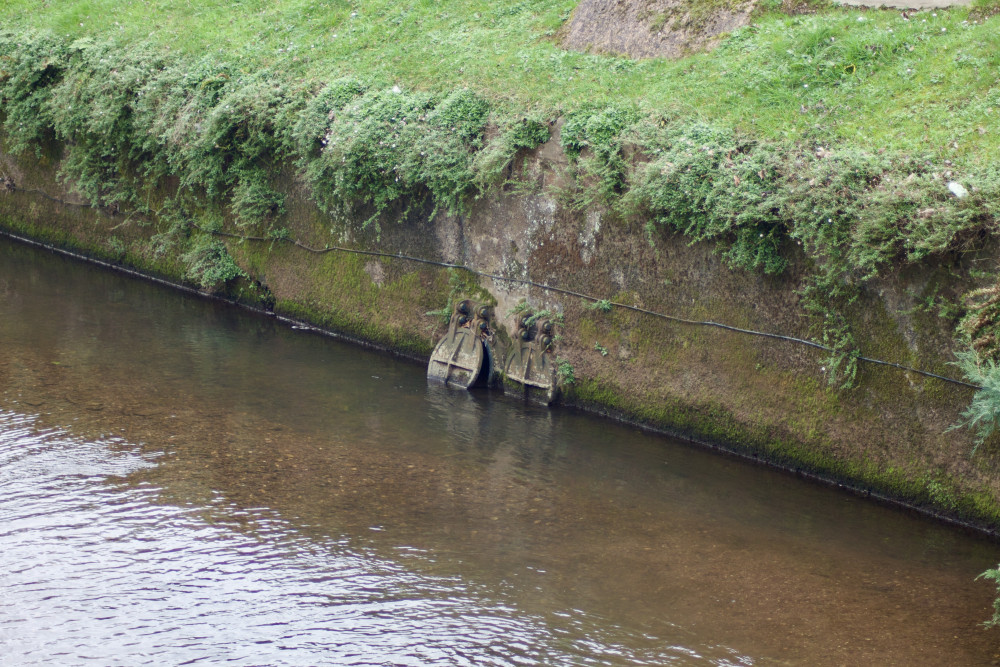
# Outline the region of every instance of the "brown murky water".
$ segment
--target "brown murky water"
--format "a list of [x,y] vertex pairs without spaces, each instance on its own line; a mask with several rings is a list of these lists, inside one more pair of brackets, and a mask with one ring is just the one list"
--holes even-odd
[[977,626],[990,613],[991,586],[973,577],[1000,560],[1000,546],[943,526],[633,429],[558,409],[550,411],[500,397],[428,388],[421,368],[289,328],[270,320],[0,240],[0,663],[81,665],[230,663],[240,665],[653,665],[675,664],[986,665],[1000,657],[1000,634]]

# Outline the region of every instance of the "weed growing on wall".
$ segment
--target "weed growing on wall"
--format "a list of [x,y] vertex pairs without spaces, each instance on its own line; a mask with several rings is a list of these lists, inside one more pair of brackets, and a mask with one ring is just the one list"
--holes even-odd
[[564,386],[576,383],[575,369],[569,361],[558,356],[555,361],[556,367],[556,372],[558,383],[563,386]]
[[440,326],[447,326],[450,322],[455,310],[455,304],[460,298],[464,296],[463,292],[465,285],[461,279],[456,269],[448,268],[449,280],[449,291],[447,299],[443,307],[438,310],[427,311],[425,315],[437,318],[439,322]]
[[[66,147],[61,175],[91,202],[103,206],[122,206],[139,213],[150,213],[150,193],[168,176],[176,182],[177,193],[198,196],[229,209],[237,225],[270,227],[283,211],[284,195],[270,186],[274,175],[286,163],[297,164],[317,203],[327,211],[352,215],[365,211],[366,226],[395,207],[403,212],[429,204],[431,211],[461,212],[469,199],[501,174],[519,149],[533,148],[548,138],[547,126],[534,117],[491,119],[491,104],[465,87],[442,95],[373,87],[362,81],[343,78],[316,91],[268,70],[249,70],[239,62],[215,56],[183,59],[144,46],[86,39],[68,43],[44,34],[15,34],[0,32],[0,89],[6,134],[15,153],[55,139]],[[502,129],[488,146],[485,129],[491,121]]]
[[188,251],[180,257],[188,265],[188,278],[197,283],[203,288],[213,290],[239,277],[247,278],[247,274],[238,267],[222,242],[207,235],[203,235],[196,238]]
[[592,181],[593,185],[580,191],[582,195],[575,204],[582,208],[611,202],[624,191],[627,181],[628,162],[623,152],[627,131],[640,122],[641,115],[635,106],[610,105],[605,107],[593,106],[567,113],[561,133],[561,144],[565,152],[571,159],[581,181]]
[[776,197],[783,177],[778,168],[779,155],[751,141],[734,137],[732,133],[698,123],[690,124],[671,123],[664,128],[646,127],[644,135],[635,138],[646,145],[655,158],[639,168],[632,188],[623,202],[626,211],[643,213],[648,217],[650,229],[658,226],[683,233],[694,241],[714,241],[724,244],[723,257],[730,266],[774,274],[784,271],[786,260],[780,255],[780,245],[786,229]]
[[975,444],[972,453],[974,454],[987,438],[994,434],[1000,424],[1000,363],[994,359],[981,359],[974,350],[956,351],[956,365],[961,369],[968,381],[982,388],[975,393],[972,403],[963,411],[960,421],[951,428],[967,428],[973,432]]
[[592,302],[585,302],[584,307],[590,310],[598,311],[605,314],[610,313],[613,307],[612,302],[606,298]]
[[541,114],[535,112],[521,117],[509,118],[498,127],[498,137],[473,156],[472,170],[476,175],[476,188],[481,192],[486,192],[496,185],[506,182],[504,174],[518,152],[524,150],[533,150],[550,139],[549,123]]
[[993,582],[997,588],[997,596],[993,603],[994,610],[992,617],[983,623],[986,628],[995,627],[1000,627],[1000,564],[995,568],[989,569],[979,575],[977,579],[981,578]]
[[54,134],[50,117],[45,112],[50,93],[50,87],[60,79],[63,69],[60,59],[67,49],[65,42],[49,34],[24,33],[16,34],[6,32],[0,34],[0,57],[4,63],[0,73],[0,82],[3,86],[3,128],[11,150],[17,153],[34,150],[40,155],[40,146]]
[[[311,140],[322,130],[318,148],[314,142],[304,159],[305,171],[317,202],[327,211],[356,215],[361,204],[369,213],[363,226],[371,223],[393,206],[404,206],[403,213],[429,199],[433,206],[432,213],[442,208],[452,213],[463,211],[467,197],[474,189],[473,155],[484,145],[483,135],[489,116],[489,105],[469,90],[456,91],[442,98],[426,93],[407,93],[397,88],[364,91],[337,107],[352,90],[349,84],[320,92],[320,105],[311,102],[307,110],[311,119],[297,128],[299,144]],[[314,119],[325,111],[328,120],[324,127]]]

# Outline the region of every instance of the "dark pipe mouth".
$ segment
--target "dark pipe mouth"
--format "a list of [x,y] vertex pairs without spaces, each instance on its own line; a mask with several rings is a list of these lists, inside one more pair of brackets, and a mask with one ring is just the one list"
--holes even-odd
[[489,344],[484,341],[478,341],[483,348],[484,353],[479,371],[474,382],[469,385],[468,389],[477,388],[487,388],[493,385],[495,374],[493,350]]

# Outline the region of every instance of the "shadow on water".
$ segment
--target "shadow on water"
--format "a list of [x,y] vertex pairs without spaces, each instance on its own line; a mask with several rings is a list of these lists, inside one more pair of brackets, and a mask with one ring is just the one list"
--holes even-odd
[[0,241],[0,573],[11,603],[0,609],[0,654],[26,662],[154,662],[232,658],[238,664],[974,664],[993,659],[995,638],[976,624],[988,615],[991,590],[974,576],[999,559],[996,544],[792,478],[588,416],[551,410],[493,394],[457,392],[426,383],[421,368],[282,326],[276,322]]

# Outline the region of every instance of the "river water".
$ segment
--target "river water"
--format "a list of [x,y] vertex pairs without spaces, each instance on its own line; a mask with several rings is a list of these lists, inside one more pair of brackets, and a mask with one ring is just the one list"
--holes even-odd
[[550,410],[491,394],[470,394],[426,385],[423,368],[283,325],[266,318],[0,239],[0,665],[232,664],[237,665],[852,665],[989,664],[998,658],[1000,634],[977,625],[990,614],[992,586],[974,577],[1000,560],[999,546],[948,527],[675,441],[559,408]]

